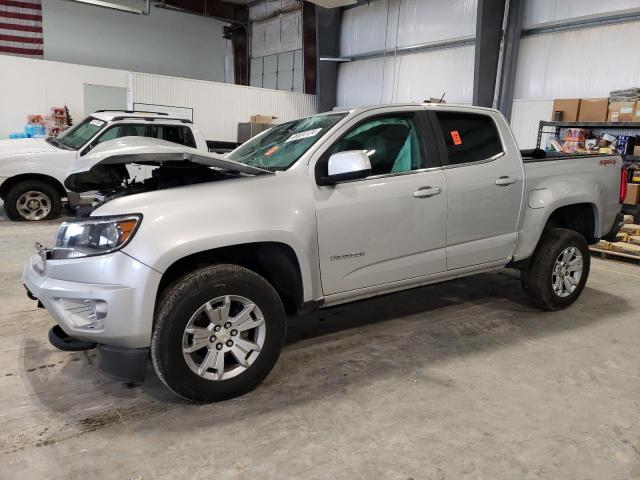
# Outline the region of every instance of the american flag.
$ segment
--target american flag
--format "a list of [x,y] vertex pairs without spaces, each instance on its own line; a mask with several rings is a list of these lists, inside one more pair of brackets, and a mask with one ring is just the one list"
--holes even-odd
[[0,0],[0,54],[6,54],[22,56],[33,58],[43,58],[42,4],[40,0]]

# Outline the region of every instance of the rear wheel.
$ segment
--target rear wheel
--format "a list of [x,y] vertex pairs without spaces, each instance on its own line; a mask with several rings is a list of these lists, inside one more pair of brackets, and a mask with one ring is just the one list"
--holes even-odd
[[524,291],[535,305],[546,310],[557,310],[568,307],[579,297],[586,283],[590,269],[590,255],[586,241],[583,236],[574,231],[560,228],[555,228],[544,233],[531,261],[530,267],[522,272],[522,283]]
[[235,265],[217,265],[200,269],[178,280],[164,295],[158,309],[151,347],[152,361],[157,374],[167,387],[182,397],[199,402],[219,401],[249,392],[264,379],[276,363],[285,339],[286,321],[282,302],[273,288],[265,279],[250,270]]
[[62,207],[60,195],[55,186],[41,180],[24,180],[17,183],[8,189],[4,198],[4,204],[7,215],[10,219],[15,220],[38,221],[52,219],[58,217]]

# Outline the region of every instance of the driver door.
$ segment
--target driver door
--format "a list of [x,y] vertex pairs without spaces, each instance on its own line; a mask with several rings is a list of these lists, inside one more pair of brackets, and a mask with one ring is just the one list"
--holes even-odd
[[396,108],[391,113],[367,114],[354,120],[339,139],[323,153],[316,166],[316,172],[326,170],[326,163],[330,155],[341,151],[364,150],[369,157],[372,168],[371,175],[366,178],[337,184],[332,186],[318,186],[315,195],[320,262],[323,293],[327,295],[384,285],[446,271],[446,180],[435,153],[432,130],[423,109],[419,107]]

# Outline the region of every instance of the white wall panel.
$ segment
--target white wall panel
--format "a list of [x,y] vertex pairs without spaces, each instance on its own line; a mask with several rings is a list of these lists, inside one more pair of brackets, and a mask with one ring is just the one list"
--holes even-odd
[[552,116],[553,104],[553,100],[514,100],[512,110],[510,125],[520,149],[534,148],[536,146],[538,126],[540,120],[550,120]]
[[420,102],[431,97],[439,97],[446,93],[445,99],[450,103],[463,103],[468,104],[472,102],[473,86],[474,46],[462,47],[421,53],[355,61],[341,64],[338,71],[338,83],[337,102],[339,106],[358,106],[385,103],[410,102]]
[[640,8],[640,0],[533,0],[527,0],[525,8],[525,16],[523,26],[527,28],[543,23],[560,20],[566,20],[577,17],[604,13],[634,8]]
[[4,55],[0,55],[0,139],[8,137],[9,133],[22,131],[28,114],[37,114],[48,115],[50,107],[67,105],[75,122],[79,122],[84,116],[84,84],[88,84],[124,88],[128,87],[129,71],[110,69]]
[[527,37],[521,40],[514,95],[515,99],[539,99],[605,97],[611,90],[640,86],[640,62],[635,60],[630,54],[629,47],[640,45],[640,22],[628,23]]
[[132,74],[132,97],[134,102],[168,105],[193,108],[194,120],[207,140],[236,141],[238,122],[247,122],[251,115],[258,114],[273,115],[278,117],[278,122],[290,120],[315,114],[317,110],[315,96],[305,94],[194,80],[143,74]]
[[384,49],[386,36],[386,48],[400,47],[475,35],[475,29],[477,0],[440,1],[436,0],[381,0],[344,11],[342,16],[341,37],[341,55],[346,56]]

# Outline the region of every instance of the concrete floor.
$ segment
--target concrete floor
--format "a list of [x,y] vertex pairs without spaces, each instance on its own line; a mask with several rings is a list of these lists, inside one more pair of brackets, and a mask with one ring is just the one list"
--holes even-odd
[[50,244],[58,223],[33,225],[2,221],[0,231],[0,479],[87,478],[114,479],[388,479],[640,479],[640,268],[634,265],[594,259],[589,283],[578,303],[564,312],[544,313],[529,307],[512,273],[491,274],[406,292],[291,319],[288,342],[281,359],[263,386],[243,397],[215,405],[195,406],[176,398],[164,389],[150,369],[146,384],[132,388],[98,374],[93,353],[63,353],[46,342],[51,319],[24,295],[19,273],[35,239]]

